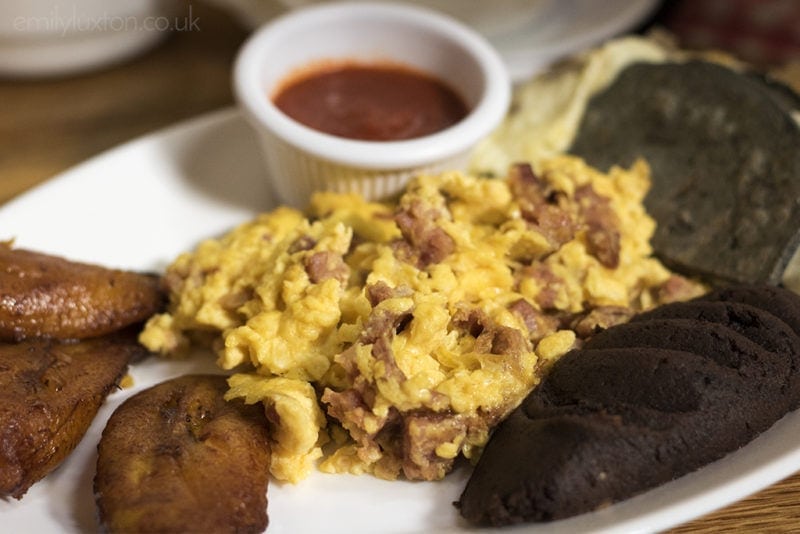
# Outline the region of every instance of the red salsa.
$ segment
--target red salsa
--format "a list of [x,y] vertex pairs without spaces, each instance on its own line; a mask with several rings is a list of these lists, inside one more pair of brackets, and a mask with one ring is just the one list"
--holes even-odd
[[458,122],[465,117],[468,111],[466,104],[454,90],[436,78],[409,68],[394,66],[345,64],[316,69],[293,78],[281,88],[273,99],[275,105],[286,114],[302,124],[322,132],[351,139],[378,141],[404,140],[428,135],[444,129]]

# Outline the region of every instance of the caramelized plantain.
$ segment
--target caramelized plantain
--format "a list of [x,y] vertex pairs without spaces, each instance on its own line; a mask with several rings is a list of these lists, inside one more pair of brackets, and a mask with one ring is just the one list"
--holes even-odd
[[35,340],[12,344],[0,344],[0,497],[12,496],[18,499],[22,497],[31,485],[56,468],[80,441],[107,395],[125,374],[129,362],[145,354],[145,350],[135,342],[135,336],[113,336],[71,343],[63,343],[52,340]]
[[133,396],[117,409],[109,420],[98,447],[98,459],[94,487],[102,529],[111,532],[262,532],[267,526],[267,492],[270,457],[266,418],[260,406],[243,404],[239,399],[227,403],[223,397],[227,387],[225,376],[191,375],[169,380]]
[[141,322],[162,308],[165,299],[158,276],[105,268],[100,266],[74,262],[58,257],[21,249],[12,249],[8,243],[0,243],[0,340],[13,341],[41,337],[61,339],[80,339],[104,335],[134,323]]

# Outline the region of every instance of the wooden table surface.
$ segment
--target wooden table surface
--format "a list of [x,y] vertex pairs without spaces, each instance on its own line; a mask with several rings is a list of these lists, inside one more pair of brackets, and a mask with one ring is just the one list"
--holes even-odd
[[[34,81],[0,80],[0,204],[98,152],[177,121],[233,104],[229,81],[232,60],[247,32],[226,14],[204,4],[194,4],[193,8],[199,20],[200,31],[175,33],[155,49],[133,60],[103,71],[64,79]],[[673,530],[680,533],[733,531],[740,532],[800,532],[800,473],[795,475],[738,503]]]

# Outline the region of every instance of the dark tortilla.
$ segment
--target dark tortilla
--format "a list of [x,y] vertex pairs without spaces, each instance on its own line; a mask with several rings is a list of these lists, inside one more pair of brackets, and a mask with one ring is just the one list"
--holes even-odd
[[752,75],[743,75],[717,64],[695,61],[685,63],[635,64],[623,70],[609,88],[591,99],[569,152],[604,170],[614,165],[628,166],[637,158],[645,158],[652,167],[653,186],[644,203],[659,224],[652,242],[657,255],[670,267],[686,274],[704,277],[712,282],[778,283],[800,240],[800,131],[788,111],[797,107],[800,98],[788,88]]
[[493,433],[457,504],[462,516],[472,524],[499,526],[523,522],[556,520],[596,510],[682,476],[743,446],[800,404],[800,371],[796,363],[800,349],[800,337],[774,313],[792,318],[800,308],[800,299],[787,297],[775,306],[779,292],[771,286],[724,288],[708,295],[708,299],[671,303],[635,317],[630,323],[613,326],[589,339],[583,348],[573,350],[557,360],[542,381]]

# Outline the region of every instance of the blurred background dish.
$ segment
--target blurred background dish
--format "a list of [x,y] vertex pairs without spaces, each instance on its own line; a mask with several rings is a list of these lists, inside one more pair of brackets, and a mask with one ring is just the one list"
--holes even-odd
[[145,51],[158,43],[174,28],[177,0],[127,0],[123,2],[108,2],[104,0],[4,0],[0,4],[0,75],[34,77],[71,74],[109,65]]
[[[471,26],[484,35],[490,37],[523,30],[544,12],[558,2],[554,0],[496,0],[492,1],[482,0],[404,0],[404,3],[431,8],[451,16]],[[290,9],[321,3],[332,3],[337,0],[277,0],[282,4]]]
[[660,3],[656,0],[607,0],[600,2],[593,0],[562,0],[533,7],[538,10],[538,15],[520,30],[490,37],[491,42],[500,52],[514,81],[522,81],[541,71],[552,63],[571,54],[595,45],[616,35],[635,29],[653,15]]
[[[124,2],[107,2],[103,0],[4,0],[0,5],[0,76],[33,77],[69,75],[109,66],[147,51],[174,31],[187,31],[195,19],[191,15],[192,6],[177,0],[128,0]],[[659,4],[658,0],[510,0],[406,0],[402,3],[431,8],[449,15],[471,26],[489,40],[503,58],[514,80],[522,80],[539,71],[554,60],[635,27],[653,13]],[[227,11],[252,30],[285,11],[316,4],[329,4],[338,0],[207,0]]]
[[[594,0],[405,0],[405,3],[420,5],[441,11],[470,25],[486,37],[502,56],[513,79],[519,82],[538,72],[554,61],[625,31],[633,29],[653,15],[660,4],[659,0],[608,0],[601,2]],[[329,4],[339,0],[214,0],[215,4],[230,10],[244,23],[253,28],[267,21],[282,9],[293,9],[315,4]]]

